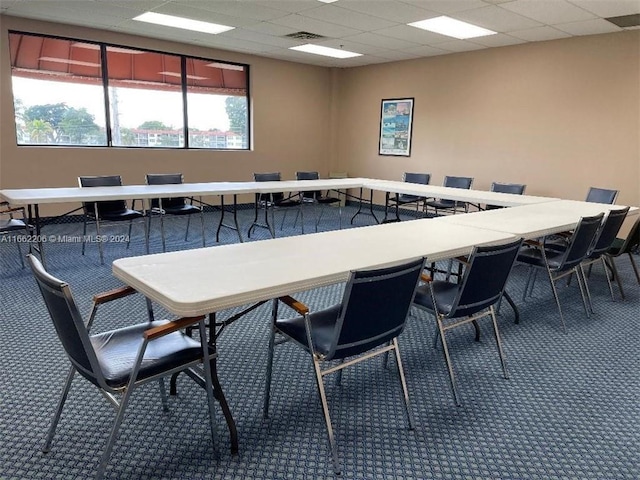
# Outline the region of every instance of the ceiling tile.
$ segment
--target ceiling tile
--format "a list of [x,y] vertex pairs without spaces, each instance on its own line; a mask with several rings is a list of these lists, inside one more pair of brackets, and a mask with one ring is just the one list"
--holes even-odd
[[594,14],[565,1],[551,0],[517,0],[501,5],[501,7],[508,10],[546,24],[564,23],[587,20],[595,18]]
[[473,38],[468,40],[468,41],[487,47],[498,47],[511,45],[520,44],[525,42],[525,40],[518,38],[505,34],[497,34],[495,35],[491,35]]
[[640,0],[570,0],[570,2],[603,18],[626,15],[640,13]]
[[482,8],[459,12],[452,16],[457,19],[461,20],[502,33],[536,27],[542,25],[540,23],[504,9],[498,6],[487,6]]
[[432,11],[402,2],[390,1],[373,1],[351,0],[342,0],[335,4],[343,8],[352,10],[382,18],[395,22],[405,24],[437,16],[441,14]]
[[544,41],[562,38],[570,37],[570,34],[549,26],[542,26],[544,27],[539,27],[511,32],[510,35],[530,42],[539,41]]
[[224,25],[238,27],[249,25],[257,23],[256,20],[249,18],[234,17],[227,15],[186,5],[173,2],[174,3],[166,3],[154,9],[154,12],[164,14],[171,15]]
[[178,9],[184,6],[215,12],[233,17],[246,18],[258,20],[268,20],[285,16],[287,12],[269,7],[267,2],[260,4],[256,2],[242,1],[224,1],[218,0],[214,1],[196,0],[172,0],[170,3],[178,5]]
[[484,46],[467,41],[463,40],[453,40],[438,44],[438,48],[449,51],[454,52],[461,52],[466,51],[477,50],[485,48]]
[[436,44],[440,42],[448,41],[452,38],[446,36],[405,25],[397,25],[399,26],[378,30],[373,33],[408,41],[421,45],[427,45]]
[[332,23],[322,21],[297,14],[296,13],[270,21],[273,23],[289,27],[297,30],[305,31],[333,38],[339,38],[360,33],[361,31]]
[[319,20],[333,23],[340,25],[351,27],[363,31],[369,31],[389,27],[395,25],[395,23],[381,18],[365,14],[355,11],[331,5],[324,5],[315,9],[305,11],[303,15]]
[[422,46],[418,47],[404,49],[398,53],[407,55],[407,58],[412,58],[427,57],[441,55],[450,53],[450,50],[444,50],[439,48],[427,46]]
[[481,0],[407,0],[407,3],[436,12],[447,14],[472,9],[480,8],[487,5]]
[[595,19],[592,20],[562,24],[554,26],[558,29],[573,35],[587,35],[609,33],[622,31],[622,29],[607,21],[602,19]]
[[378,47],[385,49],[401,49],[414,47],[418,45],[417,43],[410,42],[396,38],[367,32],[352,36],[344,37],[343,40],[350,40],[367,45]]

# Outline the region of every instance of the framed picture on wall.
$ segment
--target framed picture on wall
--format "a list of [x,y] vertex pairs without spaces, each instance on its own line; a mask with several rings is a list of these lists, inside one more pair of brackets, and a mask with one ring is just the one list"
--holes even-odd
[[413,115],[414,98],[404,98],[402,99],[382,99],[381,104],[379,146],[379,155],[398,156],[410,156],[411,148],[412,127]]

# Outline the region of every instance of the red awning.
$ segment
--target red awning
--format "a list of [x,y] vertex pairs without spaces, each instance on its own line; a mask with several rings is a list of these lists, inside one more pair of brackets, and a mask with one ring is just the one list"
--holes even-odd
[[[79,83],[102,84],[102,72],[99,45],[63,39],[16,33],[11,33],[9,38],[11,56],[12,74],[16,76]],[[134,88],[147,88],[163,90],[181,90],[180,56],[119,47],[107,46],[107,67],[110,86]],[[247,95],[247,76],[246,67],[187,57],[187,83],[189,92],[241,95]]]

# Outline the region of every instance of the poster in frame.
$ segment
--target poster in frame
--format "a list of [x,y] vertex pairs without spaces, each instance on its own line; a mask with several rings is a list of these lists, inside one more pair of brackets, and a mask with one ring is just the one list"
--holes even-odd
[[412,131],[413,114],[414,98],[396,98],[392,99],[382,99],[381,104],[379,146],[379,155],[398,156],[410,156]]

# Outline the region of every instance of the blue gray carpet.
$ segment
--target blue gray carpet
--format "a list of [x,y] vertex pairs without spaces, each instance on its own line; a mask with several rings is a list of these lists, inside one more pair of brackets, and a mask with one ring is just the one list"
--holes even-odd
[[[627,259],[620,258],[619,264],[628,299],[612,303],[601,268],[595,268],[590,281],[596,312],[589,320],[584,314],[575,282],[560,289],[569,333],[563,334],[548,283],[540,276],[532,298],[521,300],[526,268],[515,267],[508,289],[520,307],[521,323],[515,326],[509,306],[504,303],[499,320],[511,379],[503,379],[489,323],[483,324],[481,342],[473,342],[473,329],[459,328],[448,335],[463,406],[454,406],[441,348],[432,348],[435,323],[427,314],[415,309],[399,341],[416,422],[415,432],[407,429],[396,370],[373,360],[345,370],[341,387],[327,378],[329,405],[346,479],[639,479],[640,471],[640,291]],[[264,305],[228,328],[219,341],[221,381],[239,428],[240,454],[230,455],[228,433],[220,412],[217,417],[221,456],[218,462],[213,459],[204,391],[184,376],[178,380],[178,396],[170,398],[170,412],[164,413],[155,384],[138,390],[126,416],[107,471],[107,479],[309,479],[334,478],[325,429],[310,360],[291,344],[276,349],[270,419],[261,418],[270,306]],[[0,242],[0,365],[0,479],[84,479],[93,477],[115,413],[93,386],[76,376],[50,454],[40,452],[69,365],[29,270],[20,268],[14,244]],[[105,245],[105,266],[99,264],[97,245],[89,245],[84,257],[79,243],[47,243],[48,270],[69,282],[82,312],[88,312],[92,294],[120,285],[111,274],[110,262],[119,257],[144,254],[142,226],[136,225],[128,250],[125,243],[112,242]],[[133,296],[101,308],[94,328],[96,332],[145,320],[145,302],[141,296]],[[188,243],[183,240],[184,218],[166,219],[168,250],[199,247],[199,223],[194,221]],[[296,295],[315,309],[340,299],[341,284]],[[79,235],[81,224],[47,224],[45,235]],[[207,213],[207,243],[214,246],[216,213]],[[337,228],[337,209],[330,209],[319,229]],[[290,213],[278,235],[300,234]],[[160,251],[159,227],[152,230],[152,252]],[[250,222],[250,211],[242,211],[241,220],[244,236]],[[222,243],[237,242],[235,232],[223,231]],[[107,228],[107,234],[126,233],[122,225]],[[370,217],[358,216],[354,227],[372,222]],[[262,228],[255,233],[256,239],[268,237]],[[312,219],[307,219],[307,232],[313,231]]]

